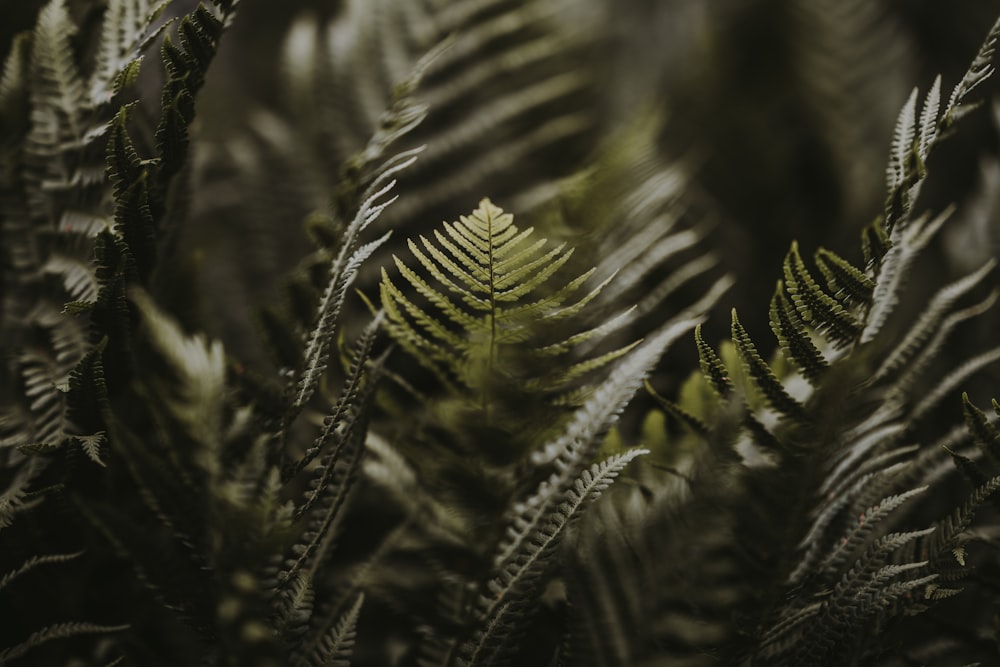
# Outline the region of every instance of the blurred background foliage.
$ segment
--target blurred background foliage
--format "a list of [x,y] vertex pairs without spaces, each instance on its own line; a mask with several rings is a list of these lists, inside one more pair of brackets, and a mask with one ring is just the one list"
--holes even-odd
[[[856,260],[857,234],[881,211],[884,188],[883,171],[895,117],[913,86],[926,90],[939,72],[946,90],[956,82],[1000,7],[996,1],[967,0],[943,5],[927,0],[607,0],[588,2],[553,0],[550,20],[586,33],[573,64],[592,82],[581,94],[559,100],[562,109],[575,104],[588,115],[588,128],[540,155],[530,155],[485,187],[475,180],[421,214],[427,225],[472,209],[481,196],[491,196],[507,209],[523,214],[502,196],[514,180],[522,183],[561,178],[589,164],[602,141],[633,120],[640,109],[653,109],[664,118],[656,146],[667,161],[683,160],[689,172],[688,195],[714,219],[710,242],[738,282],[719,308],[742,304],[750,333],[766,331],[766,306],[788,245],[795,238],[808,250],[824,244]],[[322,203],[323,182],[310,184],[289,177],[289,164],[263,158],[267,141],[281,140],[276,118],[306,127],[318,109],[298,107],[286,95],[282,54],[291,27],[304,16],[341,26],[336,38],[364,52],[359,59],[381,57],[372,32],[351,37],[351,12],[346,1],[299,0],[280,3],[244,0],[239,19],[223,43],[199,102],[189,221],[182,235],[186,256],[196,256],[203,313],[190,315],[250,362],[264,363],[251,304],[275,299],[279,281],[309,247],[299,222]],[[996,134],[991,113],[978,113],[969,121],[982,126],[962,134],[974,140],[948,145],[949,158],[924,190],[926,198],[972,194],[980,178],[995,178]],[[940,257],[942,271],[973,264],[975,253],[992,252],[995,239],[965,232],[950,237]],[[0,1],[0,50],[6,51],[15,32],[31,27],[41,0]],[[326,165],[339,165],[369,134],[356,126],[354,144],[315,146],[329,153]],[[254,209],[284,207],[280,230]],[[726,318],[712,318],[708,338],[724,335]],[[271,187],[249,189],[245,174],[252,164],[259,181]],[[524,123],[539,122],[553,109],[542,107]],[[302,188],[313,189],[314,199],[302,198]],[[180,1],[171,10],[180,13],[189,9]],[[499,143],[505,135],[493,133],[484,136]],[[329,91],[349,98],[352,90]]]
[[[763,340],[767,303],[789,243],[795,238],[808,250],[824,244],[856,260],[857,234],[881,211],[884,188],[883,170],[896,114],[914,85],[925,91],[939,72],[947,91],[960,76],[999,9],[1000,2],[969,0],[942,5],[928,0],[623,0],[588,2],[553,0],[553,20],[591,32],[576,64],[593,81],[591,89],[569,101],[588,113],[593,125],[556,150],[529,157],[485,191],[474,183],[425,213],[427,225],[451,219],[486,195],[521,214],[500,196],[510,180],[538,181],[538,177],[559,178],[586,166],[600,142],[634,118],[637,109],[654,109],[664,117],[657,147],[668,161],[683,159],[691,171],[689,191],[714,218],[711,242],[738,283],[719,308],[743,303],[745,326]],[[291,123],[308,120],[317,110],[291,107],[283,89],[282,51],[291,26],[304,16],[350,24],[346,1],[299,0],[279,3],[243,0],[240,17],[223,44],[200,99],[191,174],[193,214],[182,238],[198,258],[203,311],[197,318],[244,358],[264,363],[249,304],[276,298],[279,281],[308,248],[300,223],[313,205],[288,189],[304,187],[288,178],[288,165],[264,159],[262,180],[278,187],[248,191],[243,176],[249,161],[260,166],[262,118],[273,112]],[[995,178],[996,135],[991,113],[978,113],[968,121],[982,126],[962,134],[975,142],[949,144],[950,162],[938,169],[923,196],[971,194],[980,178]],[[0,50],[6,52],[13,34],[32,25],[41,0],[0,1]],[[951,238],[940,258],[942,271],[972,262],[969,254],[992,250],[976,238]],[[281,228],[254,228],[252,210],[263,206],[288,208]],[[378,51],[371,35],[361,35],[354,45]],[[347,155],[330,154],[327,164],[338,165]],[[724,316],[715,332],[720,337],[727,326]],[[358,128],[356,146],[369,135]],[[172,11],[187,11],[182,1]],[[334,154],[338,146],[319,147]]]

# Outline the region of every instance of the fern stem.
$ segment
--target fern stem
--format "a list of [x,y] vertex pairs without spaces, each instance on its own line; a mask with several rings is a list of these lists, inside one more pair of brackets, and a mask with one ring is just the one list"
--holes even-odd
[[482,386],[481,399],[487,424],[492,424],[491,405],[489,394],[489,388],[492,381],[495,363],[497,332],[496,293],[494,248],[493,211],[486,207],[486,220],[488,227],[488,259],[490,292],[489,297],[490,338],[487,365],[486,383]]

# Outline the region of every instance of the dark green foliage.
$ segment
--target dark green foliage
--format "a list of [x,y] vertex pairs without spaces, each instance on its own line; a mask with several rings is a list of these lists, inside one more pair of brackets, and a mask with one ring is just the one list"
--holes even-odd
[[[948,178],[949,167],[973,161],[953,143],[992,145],[986,104],[999,21],[963,76],[948,72],[905,100],[890,138],[885,113],[919,46],[902,36],[902,11],[867,2],[744,3],[719,15],[769,17],[805,120],[761,140],[749,131],[766,104],[734,100],[738,139],[713,112],[703,119],[736,144],[815,147],[837,199],[792,193],[802,206],[759,207],[718,187],[722,152],[675,135],[692,125],[681,79],[702,77],[722,95],[737,90],[711,30],[655,37],[657,58],[690,63],[691,74],[654,69],[639,17],[654,11],[640,2],[537,0],[356,0],[337,4],[334,21],[289,16],[284,46],[248,55],[234,2],[49,0],[7,47],[0,83],[0,603],[0,664],[301,666],[698,665],[992,664],[998,658],[1000,426],[969,397],[996,385],[996,156],[974,198]],[[839,250],[881,199],[872,152],[890,148],[882,211],[861,233],[860,260]],[[247,74],[269,57],[276,62],[266,105],[240,98]],[[754,164],[722,164],[754,188],[780,160],[757,149]],[[752,226],[768,209],[801,240],[777,239],[774,226]],[[677,98],[643,107],[636,92],[666,86]],[[776,282],[770,301],[725,302]],[[258,2],[248,15],[290,10]],[[943,100],[942,81],[960,80]]]

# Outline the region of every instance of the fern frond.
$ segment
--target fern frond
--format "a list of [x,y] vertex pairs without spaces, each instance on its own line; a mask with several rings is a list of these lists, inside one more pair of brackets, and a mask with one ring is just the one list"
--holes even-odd
[[940,105],[941,85],[941,78],[939,74],[935,79],[925,98],[921,113],[919,132],[916,138],[916,148],[917,154],[922,163],[926,163],[930,150],[936,138],[939,122],[938,117]]
[[150,190],[151,186],[149,170],[143,163],[136,151],[127,128],[129,113],[133,106],[126,105],[121,108],[112,121],[106,151],[108,177],[112,184],[115,201],[115,232],[126,244],[132,257],[142,269],[144,277],[151,271],[155,256],[158,217],[161,212],[156,193]]
[[[421,247],[411,241],[409,246],[425,270],[451,293],[459,295],[462,306],[438,290],[398,258],[394,259],[399,272],[414,290],[435,307],[433,311],[424,309],[397,287],[384,269],[381,293],[392,336],[447,387],[464,386],[478,392],[479,404],[485,404],[490,385],[504,376],[507,356],[521,349],[532,350],[530,343],[559,321],[575,317],[597,297],[607,280],[580,297],[573,296],[593,273],[586,271],[558,287],[546,285],[566,264],[574,253],[562,243],[547,249],[545,239],[531,239],[533,229],[519,230],[512,217],[485,198],[474,212],[434,232],[434,240],[420,236]],[[578,361],[542,377],[510,378],[529,393],[542,394],[559,392],[629,351],[628,346]],[[543,354],[560,357],[572,353],[578,345],[614,330],[614,326],[592,328],[584,334],[574,334],[555,343],[540,346]]]
[[122,85],[121,77],[134,78],[142,59],[141,53],[170,26],[168,21],[155,25],[171,1],[165,0],[154,2],[147,0],[109,0],[104,13],[98,51],[88,85],[91,104],[98,104],[110,101],[114,93],[119,92]]
[[39,352],[31,353],[26,352],[21,355],[20,366],[25,398],[29,402],[28,407],[33,418],[33,427],[29,435],[35,442],[50,446],[57,446],[63,442],[72,429],[67,412],[67,402],[63,384],[65,378],[55,362]]
[[829,551],[839,549],[847,543],[843,534],[845,527],[849,532],[858,527],[863,527],[865,523],[855,521],[860,515],[852,510],[859,504],[858,500],[871,495],[896,480],[898,475],[907,469],[908,463],[895,461],[913,452],[912,448],[899,448],[885,454],[872,458],[872,462],[831,489],[822,492],[828,500],[816,509],[808,529],[804,534],[799,544],[801,554],[788,579],[790,584],[800,584],[805,578],[813,576],[822,571],[819,566]]
[[862,344],[871,342],[883,328],[891,313],[898,303],[902,289],[913,263],[918,255],[950,216],[952,210],[947,210],[933,218],[925,217],[911,223],[901,230],[897,226],[890,237],[891,244],[881,262],[876,286],[873,294],[871,308],[859,339]]
[[824,248],[819,248],[815,255],[815,263],[827,281],[828,288],[835,297],[851,303],[864,304],[870,303],[875,286],[875,282],[861,271],[835,253]]
[[199,4],[194,11],[182,18],[177,28],[179,47],[174,45],[169,35],[165,36],[162,43],[161,56],[167,76],[162,89],[160,118],[155,131],[156,146],[160,157],[158,180],[162,186],[166,184],[180,171],[187,154],[188,144],[188,129],[194,117],[194,100],[196,94],[203,84],[208,67],[214,57],[219,40],[232,11],[232,7],[222,9],[218,17],[205,4]]
[[901,187],[904,183],[907,173],[911,170],[910,159],[913,144],[916,134],[916,123],[918,96],[918,91],[915,87],[900,111],[894,130],[887,174],[887,183],[889,191],[892,192]]
[[742,362],[750,377],[772,407],[784,416],[803,422],[807,421],[804,407],[796,400],[790,396],[773,371],[760,355],[746,331],[740,323],[737,317],[736,310],[732,309],[732,339]]
[[799,0],[786,5],[791,23],[787,30],[792,51],[785,56],[797,75],[797,86],[832,162],[831,166],[841,193],[839,205],[847,209],[843,218],[850,221],[857,215],[867,215],[867,207],[876,204],[878,168],[881,158],[881,140],[891,130],[896,108],[906,93],[902,75],[912,55],[912,45],[898,19],[885,5],[861,0]]
[[10,51],[4,59],[3,71],[0,75],[0,116],[10,123],[9,127],[13,130],[19,123],[15,119],[19,114],[20,108],[25,104],[28,93],[29,70],[31,57],[30,48],[30,35],[22,34],[14,38]]
[[561,541],[564,529],[586,505],[596,500],[610,486],[621,471],[636,457],[647,454],[648,450],[636,449],[617,455],[583,470],[569,489],[561,490],[558,473],[542,484],[534,496],[524,503],[522,513],[511,527],[496,556],[492,577],[480,597],[477,606],[477,615],[482,623],[472,642],[462,648],[467,665],[493,664],[493,660],[484,660],[481,654],[502,654],[510,649],[520,630],[513,621],[503,622],[502,616],[512,609],[531,602],[533,581],[540,577],[554,547]]
[[42,269],[45,274],[57,276],[62,280],[64,288],[70,300],[81,302],[92,302],[96,300],[98,290],[98,286],[91,262],[85,262],[69,255],[57,254],[51,254]]
[[368,189],[354,217],[346,229],[340,250],[330,265],[327,284],[322,296],[315,324],[307,336],[303,369],[296,383],[291,407],[293,411],[301,409],[313,394],[325,369],[328,350],[345,296],[361,265],[387,237],[383,236],[381,240],[357,248],[358,237],[395,199],[382,200],[395,185],[394,176],[414,163],[421,149],[399,154],[384,164]]
[[727,398],[733,390],[732,382],[726,367],[715,351],[702,337],[700,324],[695,329],[695,339],[702,372],[715,392],[723,399]]
[[125,625],[112,626],[78,622],[68,622],[47,627],[33,633],[24,641],[12,647],[0,651],[0,666],[23,656],[35,648],[54,640],[89,634],[109,634],[126,630],[131,626]]
[[7,573],[0,579],[0,591],[14,580],[29,571],[41,565],[66,562],[77,558],[83,554],[83,552],[75,552],[77,553],[43,555],[30,558],[15,570]]
[[815,281],[804,263],[798,250],[797,243],[793,242],[784,262],[784,286],[789,298],[803,321],[810,324],[827,335],[838,344],[845,345],[853,342],[861,331],[861,324],[843,306],[825,292]]
[[[313,563],[320,562],[331,545],[331,534],[342,516],[343,509],[359,475],[375,384],[371,376],[362,379],[358,377],[367,359],[362,357],[355,361],[359,364],[348,380],[332,415],[325,420],[323,430],[306,457],[329,448],[315,472],[304,502],[293,512],[293,518],[304,524],[303,533],[291,549],[293,555],[277,578],[279,587],[287,586],[290,581]],[[381,322],[377,317],[361,340],[361,350],[370,349],[371,340]]]
[[356,405],[363,394],[365,383],[371,383],[371,354],[378,331],[384,322],[384,313],[380,311],[365,328],[356,342],[346,374],[346,380],[332,412],[324,421],[324,430],[313,444],[291,468],[289,476],[293,476],[308,466],[343,426],[343,418]]
[[883,499],[857,516],[855,526],[846,534],[842,537],[840,543],[834,547],[819,566],[822,571],[831,571],[842,567],[854,551],[867,542],[871,532],[880,528],[880,522],[902,505],[914,497],[925,492],[930,487],[922,486]]
[[1000,430],[988,418],[984,412],[977,407],[969,400],[968,393],[963,392],[962,396],[965,424],[978,446],[984,454],[991,465],[1000,468]]
[[942,556],[956,547],[958,538],[971,526],[977,512],[988,499],[1000,489],[1000,476],[996,476],[977,487],[962,506],[954,510],[953,514],[937,524],[938,532],[931,535],[932,544],[937,545],[930,553]]
[[1000,360],[1000,347],[990,349],[963,362],[942,378],[938,384],[911,409],[909,414],[911,419],[921,419],[944,400],[954,396],[960,386],[967,381],[969,377],[992,364]]
[[[82,140],[84,133],[83,111],[86,105],[83,80],[74,58],[70,41],[76,30],[64,0],[53,0],[47,4],[40,14],[33,38],[33,78],[37,84],[32,87],[33,94],[34,122],[28,145],[38,150],[53,149],[62,142],[72,145]],[[54,178],[65,177],[69,174],[58,174],[50,171],[48,176]]]
[[355,642],[357,622],[364,600],[364,595],[359,595],[353,605],[341,618],[334,627],[324,634],[312,652],[297,664],[303,667],[349,667],[351,656]]
[[563,476],[572,478],[580,468],[582,462],[592,455],[598,440],[616,420],[619,412],[625,407],[653,367],[668,347],[684,334],[697,326],[697,322],[693,320],[683,320],[675,322],[670,322],[649,338],[617,365],[615,371],[600,385],[574,414],[563,432],[532,455],[532,461],[537,465],[552,463],[562,472]]
[[814,384],[820,382],[829,365],[826,359],[814,343],[797,311],[787,297],[783,282],[779,280],[770,305],[770,325],[784,355],[799,367],[804,377]]
[[272,623],[276,633],[287,641],[292,640],[307,631],[309,622],[313,613],[315,593],[309,577],[303,574],[298,574],[290,587],[279,593],[275,601],[274,617]]
[[941,120],[942,129],[947,129],[963,116],[968,110],[968,98],[971,92],[991,76],[994,71],[993,60],[997,41],[1000,36],[1000,19],[998,19],[991,28],[978,52],[967,71],[952,93]]
[[188,337],[181,330],[178,324],[161,312],[146,294],[136,291],[131,297],[142,315],[147,336],[153,347],[164,359],[178,379],[172,388],[164,387],[162,395],[167,406],[181,425],[206,450],[198,454],[197,463],[213,476],[221,472],[219,447],[225,394],[225,359],[221,342],[215,341],[209,343],[203,335]]
[[75,437],[89,459],[103,467],[107,465],[101,460],[100,447],[106,442],[107,436],[105,432],[101,431],[90,435]]
[[996,262],[990,260],[976,271],[941,289],[936,293],[918,319],[874,373],[872,382],[877,382],[905,367],[912,367],[914,358],[925,346],[927,339],[937,332],[943,329],[942,322],[950,313],[955,302],[983,282],[987,275],[992,272]]

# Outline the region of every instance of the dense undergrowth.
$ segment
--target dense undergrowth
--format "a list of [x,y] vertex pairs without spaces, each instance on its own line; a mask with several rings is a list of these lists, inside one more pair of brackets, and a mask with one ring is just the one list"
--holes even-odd
[[[0,84],[0,606],[0,665],[701,665],[992,664],[998,659],[1000,444],[997,361],[997,169],[994,63],[1000,24],[982,25],[960,71],[922,78],[920,15],[877,2],[718,3],[714,24],[695,2],[666,3],[662,18],[644,4],[557,0],[368,0],[321,5],[281,26],[281,47],[248,48],[266,12],[263,3],[54,0],[10,15],[33,27],[10,37]],[[774,43],[741,68],[730,50],[759,28]]]

